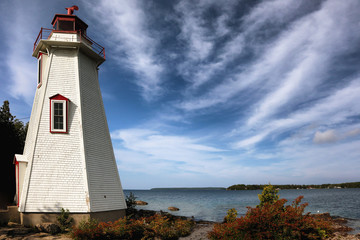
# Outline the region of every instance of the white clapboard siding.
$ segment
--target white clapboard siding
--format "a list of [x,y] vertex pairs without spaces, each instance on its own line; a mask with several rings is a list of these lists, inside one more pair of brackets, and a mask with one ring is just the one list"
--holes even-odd
[[[58,212],[63,208],[68,209],[72,212],[88,212],[88,207],[86,201],[86,187],[84,183],[84,179],[85,169],[83,168],[79,124],[79,107],[77,87],[78,82],[77,75],[77,50],[54,49],[51,53],[53,55],[46,87],[42,105],[42,109],[36,139],[26,199],[25,212]],[[50,133],[50,97],[59,93],[70,100],[68,108],[68,134],[54,133]]]
[[81,102],[83,134],[84,134],[84,144],[86,163],[86,168],[88,172],[88,179],[91,211],[93,212],[114,210],[127,208],[125,202],[116,164],[109,132],[99,85],[96,64],[84,54],[80,53],[79,62]]
[[33,159],[39,127],[40,117],[41,117],[44,100],[45,96],[45,88],[46,90],[48,76],[52,60],[52,55],[51,57],[47,57],[43,59],[47,60],[43,62],[42,74],[43,74],[42,86],[37,88],[35,95],[33,106],[26,138],[23,155],[28,160],[28,164],[25,173],[22,191],[19,205],[19,209],[22,213],[25,210],[26,202],[32,167]]
[[[45,88],[43,87],[38,87],[36,90],[30,119],[26,138],[26,142],[24,148],[24,156],[25,154],[27,158],[34,148],[34,141],[36,137],[38,128],[39,117],[40,117],[39,113],[39,109],[41,109],[41,102],[42,102],[41,98],[43,98]],[[42,73],[41,73],[43,77],[42,84],[44,86],[46,83],[48,73],[51,60],[45,53],[42,57]]]
[[[42,84],[36,91],[30,122],[23,155],[28,161],[20,202],[19,210],[26,213],[47,212],[59,212],[63,208],[75,213],[98,212],[125,209],[126,205],[115,159],[98,80],[97,61],[82,53],[76,45],[70,48],[59,47],[52,45],[47,49],[49,55],[43,57]],[[69,99],[68,112],[68,133],[50,133],[50,97],[59,94]]]

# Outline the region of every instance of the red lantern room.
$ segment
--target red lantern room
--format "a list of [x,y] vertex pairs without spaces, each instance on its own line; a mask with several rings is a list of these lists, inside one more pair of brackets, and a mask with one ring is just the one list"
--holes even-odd
[[75,4],[73,7],[67,8],[68,12],[67,14],[56,14],[53,19],[51,23],[53,26],[53,30],[58,31],[79,32],[81,32],[81,34],[86,34],[86,30],[88,26],[88,25],[75,15],[73,15],[74,10],[78,10],[78,8]]
[[76,10],[80,9],[75,5],[67,9],[67,14],[56,14],[53,19],[51,23],[53,27],[51,29],[45,28],[41,28],[38,36],[34,44],[33,52],[33,56],[39,58],[41,52],[46,52],[46,48],[54,43],[55,40],[57,45],[63,45],[65,46],[72,45],[76,46],[80,44],[80,48],[86,51],[90,54],[94,54],[100,56],[99,63],[100,65],[105,59],[105,49],[100,45],[87,36],[86,30],[87,32],[88,25],[77,16],[73,14],[75,9]]

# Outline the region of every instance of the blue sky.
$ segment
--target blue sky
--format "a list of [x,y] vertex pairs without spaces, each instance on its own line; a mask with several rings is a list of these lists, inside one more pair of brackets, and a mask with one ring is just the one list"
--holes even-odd
[[268,1],[207,0],[203,1],[129,1],[47,1],[43,0],[25,1],[2,0],[0,4],[0,28],[2,51],[0,70],[0,101],[9,100],[12,113],[26,121],[29,116],[36,87],[36,59],[31,57],[33,44],[41,27],[49,27],[55,13],[67,13],[64,8],[76,4],[81,9],[74,13],[89,25],[88,35],[106,48],[107,61],[100,67],[100,84],[121,180],[125,189],[146,189],[154,187],[225,187],[238,183],[251,184],[300,184],[360,181],[360,0],[291,1],[276,0]]

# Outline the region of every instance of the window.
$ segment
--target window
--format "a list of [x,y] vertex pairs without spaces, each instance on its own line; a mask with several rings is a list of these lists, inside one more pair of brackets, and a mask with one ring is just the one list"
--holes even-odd
[[52,115],[51,122],[51,132],[67,132],[66,119],[67,121],[67,114],[66,110],[67,106],[67,101],[65,100],[51,100],[51,117]]
[[54,122],[53,129],[56,130],[63,130],[64,128],[64,106],[65,102],[63,101],[61,102],[53,101],[54,117]]
[[42,63],[43,63],[42,59],[42,55],[41,53],[38,59],[38,77],[37,86],[40,87],[42,83]]
[[58,29],[56,30],[65,31],[74,31],[74,21],[68,20],[61,20],[63,21],[58,21]]
[[55,133],[66,133],[68,132],[67,125],[67,121],[68,103],[68,99],[59,94],[56,95],[50,98],[50,132]]
[[75,22],[75,18],[61,18],[57,17],[54,24],[53,25],[54,30],[61,31],[74,31]]

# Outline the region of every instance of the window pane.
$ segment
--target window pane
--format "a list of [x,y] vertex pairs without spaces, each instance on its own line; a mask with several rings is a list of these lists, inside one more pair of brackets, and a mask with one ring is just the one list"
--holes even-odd
[[63,107],[63,103],[54,103],[54,117],[53,115],[54,124],[53,122],[54,129],[59,129],[63,130],[64,128],[64,118]]
[[61,116],[54,116],[54,129],[63,129],[63,117]]
[[60,113],[58,114],[62,114],[63,107],[63,103],[54,103],[54,108],[56,112],[56,110]]
[[42,80],[41,77],[42,79],[42,55],[38,60],[38,84],[40,84]]
[[59,22],[59,29],[57,30],[66,31],[74,31],[74,22],[72,21],[61,20],[57,22]]

